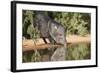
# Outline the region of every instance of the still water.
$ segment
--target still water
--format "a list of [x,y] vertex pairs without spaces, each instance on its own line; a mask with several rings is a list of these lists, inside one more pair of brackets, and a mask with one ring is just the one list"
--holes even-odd
[[[91,48],[90,43],[79,43],[77,44],[68,44],[67,48],[66,49],[66,55],[65,58],[66,56],[66,61],[71,60],[82,60],[91,59]],[[32,62],[43,62],[50,61],[51,56],[54,52],[54,50],[50,51],[49,49],[44,49],[46,50],[40,50],[33,52],[35,51],[25,52],[23,54],[23,60],[22,58],[23,62],[23,63]]]
[[67,51],[66,56],[66,60],[79,60],[90,59],[91,57],[91,48],[90,43],[81,43],[77,44],[69,44],[67,49],[65,50]]

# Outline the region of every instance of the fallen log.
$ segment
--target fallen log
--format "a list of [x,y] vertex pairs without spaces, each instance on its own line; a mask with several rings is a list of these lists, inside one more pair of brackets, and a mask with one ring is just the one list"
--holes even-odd
[[[32,39],[28,40],[23,40],[22,43],[22,49],[23,53],[25,51],[37,50],[35,49],[39,50],[40,49],[53,48],[59,48],[63,46],[60,44],[54,44],[56,45],[50,44],[50,43],[48,39],[46,39],[48,43],[49,44],[45,44],[45,42],[41,39],[43,38],[38,38],[40,39],[36,39],[38,40],[34,42]],[[85,37],[74,35],[70,35],[66,37],[67,43],[65,44],[69,43],[73,44],[80,43],[90,43],[91,39],[90,35],[85,36]]]
[[45,44],[35,45],[31,45],[27,44],[29,45],[23,45],[23,49],[22,47],[23,52],[26,51],[36,50],[49,48],[59,48],[63,46],[59,44],[52,45],[54,44]]

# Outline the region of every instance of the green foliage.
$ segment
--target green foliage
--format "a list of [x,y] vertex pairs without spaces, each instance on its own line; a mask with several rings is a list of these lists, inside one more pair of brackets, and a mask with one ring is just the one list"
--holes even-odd
[[31,26],[33,22],[33,12],[28,10],[26,11],[27,10],[23,10],[23,14],[22,18],[23,22],[22,21],[23,27],[23,35],[27,35],[27,30],[30,24]]
[[24,63],[29,62],[37,62],[41,61],[41,57],[39,52],[36,50],[32,52],[27,52],[23,53],[23,61]]
[[31,25],[30,25],[27,30],[27,32],[33,40],[35,45],[36,41],[37,43],[37,38],[41,37],[40,36],[40,31],[36,28],[35,28]]
[[90,14],[88,13],[82,13],[68,12],[61,12],[63,13],[58,12],[57,14],[56,12],[54,19],[58,22],[60,23],[65,27],[67,35],[68,34],[75,34],[82,35],[82,36],[87,34],[90,33]]

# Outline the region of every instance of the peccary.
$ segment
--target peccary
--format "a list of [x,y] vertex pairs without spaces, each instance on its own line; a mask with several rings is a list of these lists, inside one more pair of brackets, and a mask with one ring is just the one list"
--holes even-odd
[[59,23],[51,19],[48,15],[44,14],[44,12],[39,11],[37,12],[36,13],[35,18],[33,26],[36,27],[38,27],[38,31],[39,30],[41,35],[40,35],[43,39],[45,43],[47,43],[45,39],[46,38],[48,38],[50,42],[51,42],[53,39],[55,43],[63,44],[64,45],[66,41],[65,36],[65,30],[63,26]]
[[52,43],[58,43],[63,45],[64,46],[55,50],[53,55],[52,55],[50,60],[54,61],[58,61],[65,60],[65,53],[66,43],[66,39],[65,30],[63,26],[59,23],[50,18],[48,15],[44,14],[44,12],[36,12],[36,13],[33,26],[38,28],[38,30],[39,30],[41,35],[40,35],[43,39],[45,43],[47,43],[46,38],[48,38],[51,44]]

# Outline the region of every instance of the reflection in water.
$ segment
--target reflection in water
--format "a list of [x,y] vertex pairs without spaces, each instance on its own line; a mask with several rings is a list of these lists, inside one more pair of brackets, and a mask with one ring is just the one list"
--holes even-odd
[[[66,51],[66,61],[69,60],[84,60],[92,58],[91,57],[91,50],[90,43],[81,43],[77,44],[68,44]],[[54,49],[51,51],[47,49],[43,50],[38,50],[38,53],[33,52],[35,51],[28,52],[24,52],[23,55],[23,60],[24,64],[26,62],[43,62],[50,61],[51,56],[54,52]]]
[[67,49],[65,50],[67,51],[66,56],[66,60],[81,60],[90,59],[91,57],[91,50],[90,43],[81,43],[77,44],[69,44]]

